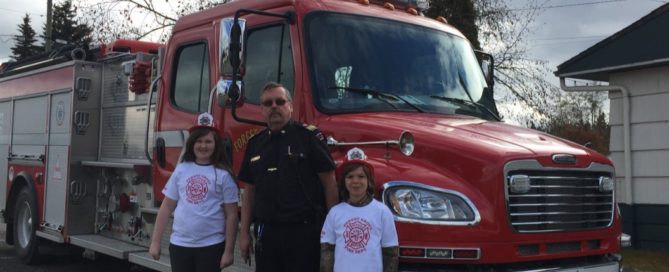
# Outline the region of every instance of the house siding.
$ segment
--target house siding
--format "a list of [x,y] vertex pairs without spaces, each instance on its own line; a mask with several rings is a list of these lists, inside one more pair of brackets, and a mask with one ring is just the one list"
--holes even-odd
[[610,157],[616,167],[616,192],[620,205],[623,222],[623,231],[632,235],[633,243],[636,248],[669,250],[669,218],[669,149],[669,92],[669,67],[662,67],[610,74],[610,85],[618,85],[626,87],[630,94],[631,145],[632,155],[632,182],[633,200],[625,199],[625,193],[624,178],[627,174],[624,168],[624,137],[622,112],[623,108],[621,92],[610,92],[610,123],[611,128],[610,147]]

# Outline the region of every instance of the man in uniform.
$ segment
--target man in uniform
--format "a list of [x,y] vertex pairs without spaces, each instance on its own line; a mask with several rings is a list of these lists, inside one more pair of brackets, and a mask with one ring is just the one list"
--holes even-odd
[[241,215],[240,246],[243,259],[248,260],[251,252],[250,225],[254,221],[256,271],[319,271],[320,233],[327,210],[338,202],[338,196],[334,172],[335,166],[321,132],[313,126],[307,126],[291,119],[292,103],[290,94],[281,84],[270,82],[261,91],[261,108],[268,127],[250,139],[243,159],[238,179],[245,182]]

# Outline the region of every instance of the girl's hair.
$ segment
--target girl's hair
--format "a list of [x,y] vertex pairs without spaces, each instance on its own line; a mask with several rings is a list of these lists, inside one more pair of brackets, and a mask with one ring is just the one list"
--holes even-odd
[[361,167],[363,171],[367,178],[368,184],[367,190],[367,194],[374,197],[375,191],[375,183],[374,178],[370,170],[367,165],[358,163],[351,163],[344,166],[343,167],[342,173],[338,182],[338,189],[341,202],[342,201],[346,201],[351,196],[346,188],[345,181],[347,175],[351,172]]
[[190,132],[190,134],[186,142],[186,147],[185,152],[182,158],[182,162],[194,162],[196,158],[194,151],[194,146],[197,140],[202,137],[210,133],[213,133],[214,139],[214,151],[210,158],[211,164],[218,168],[224,169],[232,175],[230,163],[227,157],[223,147],[222,140],[219,134],[214,130],[210,128],[196,128]]

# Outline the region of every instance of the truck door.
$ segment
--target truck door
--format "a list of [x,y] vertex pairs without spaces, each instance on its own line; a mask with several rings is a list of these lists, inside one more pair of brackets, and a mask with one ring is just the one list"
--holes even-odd
[[216,55],[212,40],[214,32],[211,25],[207,25],[175,33],[172,38],[166,54],[165,69],[163,73],[163,85],[160,95],[155,130],[155,147],[153,168],[154,178],[154,193],[156,201],[162,201],[163,197],[162,190],[165,184],[175,167],[188,136],[187,129],[194,125],[197,115],[208,110],[214,70],[209,64],[216,63],[209,58]]

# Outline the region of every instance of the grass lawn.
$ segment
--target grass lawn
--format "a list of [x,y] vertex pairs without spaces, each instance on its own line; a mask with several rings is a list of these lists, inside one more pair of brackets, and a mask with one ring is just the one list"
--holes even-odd
[[656,272],[669,271],[669,251],[655,251],[631,249],[625,249],[622,251],[623,261],[623,266],[625,269],[625,271],[636,271],[640,272],[643,271]]

